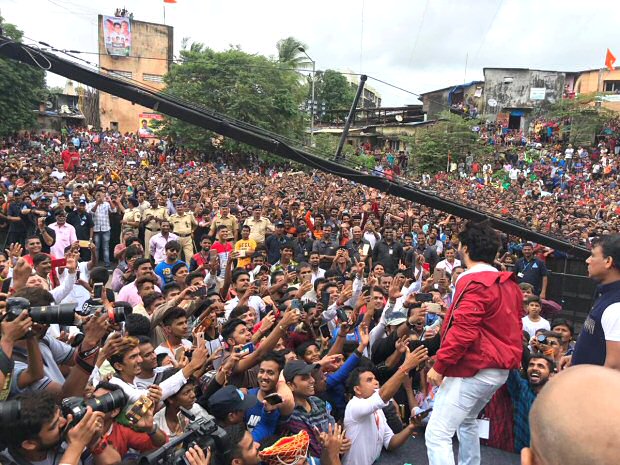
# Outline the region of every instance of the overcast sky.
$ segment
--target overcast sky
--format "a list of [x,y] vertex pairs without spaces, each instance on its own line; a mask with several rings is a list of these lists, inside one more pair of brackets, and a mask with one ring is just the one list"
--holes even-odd
[[[319,0],[302,2],[293,0],[177,0],[177,4],[166,5],[166,24],[174,26],[175,55],[179,51],[182,38],[187,37],[217,50],[225,50],[230,44],[239,45],[245,52],[276,55],[275,43],[282,38],[292,35],[308,45],[307,51],[317,63],[317,69],[335,69],[362,72],[413,92],[420,93],[464,82],[483,78],[482,67],[520,67],[554,70],[577,70],[603,67],[607,46],[620,60],[620,37],[617,33],[620,14],[620,2],[613,0],[592,0],[585,2],[574,0]],[[7,21],[17,25],[28,37],[50,43],[58,48],[97,51],[97,13],[113,15],[116,7],[125,6],[138,21],[163,22],[164,0],[0,0],[0,13]],[[369,79],[368,83],[381,93],[384,105],[392,106],[416,103],[415,96]],[[64,78],[50,76],[47,81],[53,85],[64,85]]]

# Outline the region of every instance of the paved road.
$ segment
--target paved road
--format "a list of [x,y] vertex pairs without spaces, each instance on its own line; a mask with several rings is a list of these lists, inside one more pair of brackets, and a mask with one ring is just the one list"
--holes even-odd
[[[402,465],[406,464],[417,465],[428,465],[426,449],[423,436],[410,439],[407,443],[397,450],[393,452],[383,452],[379,460],[375,462],[375,465]],[[482,465],[520,465],[520,460],[519,455],[510,453],[496,449],[485,447],[481,447]],[[455,440],[455,453],[457,444]]]

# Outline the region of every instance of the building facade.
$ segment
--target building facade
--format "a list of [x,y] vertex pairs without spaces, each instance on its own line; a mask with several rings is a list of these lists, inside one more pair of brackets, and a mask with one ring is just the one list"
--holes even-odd
[[598,93],[605,94],[600,96],[602,106],[614,111],[620,111],[620,68],[612,71],[605,68],[603,69],[588,70],[580,73],[575,83],[575,92],[578,94],[587,94]]
[[[98,21],[99,64],[102,71],[135,84],[140,84],[156,90],[163,90],[164,86],[163,78],[168,71],[173,58],[173,27],[165,25],[139,21],[124,17],[112,17],[99,15]],[[153,109],[147,108],[101,91],[99,101],[101,127],[104,129],[117,130],[121,132],[137,132],[141,125],[141,115],[154,113]],[[130,39],[125,44],[122,32]],[[126,30],[118,33],[119,24]],[[116,40],[115,45],[109,45]]]
[[558,71],[536,70],[524,68],[484,68],[484,106],[483,113],[500,121],[512,130],[526,130],[531,119],[535,117],[537,108],[543,108],[563,98],[564,94],[573,92],[574,86],[578,73],[574,73]]
[[473,116],[478,115],[484,99],[483,94],[484,82],[480,81],[475,81],[467,83],[455,85],[421,94],[421,99],[423,103],[423,109],[429,119],[437,119],[442,112],[449,110],[455,113],[467,114]]

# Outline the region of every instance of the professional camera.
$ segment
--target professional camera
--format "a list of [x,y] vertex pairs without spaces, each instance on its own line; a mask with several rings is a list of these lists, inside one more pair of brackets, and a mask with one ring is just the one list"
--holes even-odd
[[189,465],[185,458],[185,452],[196,444],[205,451],[209,448],[215,453],[223,455],[229,451],[229,442],[227,433],[211,419],[200,418],[198,419],[187,410],[181,407],[181,413],[190,420],[185,432],[171,440],[163,446],[150,454],[141,456],[139,461],[139,465]]
[[42,324],[56,324],[69,326],[74,325],[76,303],[69,303],[57,305],[41,306],[31,307],[29,301],[22,297],[12,297],[7,300],[7,307],[5,321],[14,321],[25,309],[34,322]]
[[125,321],[128,315],[132,314],[133,309],[130,303],[119,301],[113,303],[113,309],[106,309],[102,304],[92,304],[87,301],[80,310],[75,311],[82,316],[87,316],[93,314],[98,310],[107,313],[110,323],[117,323]]
[[89,399],[84,399],[80,397],[69,397],[62,400],[61,407],[62,415],[67,417],[70,413],[73,417],[71,426],[75,425],[83,418],[87,411],[88,405],[95,411],[106,413],[118,408],[123,409],[127,403],[127,398],[123,390],[118,389],[102,396]]

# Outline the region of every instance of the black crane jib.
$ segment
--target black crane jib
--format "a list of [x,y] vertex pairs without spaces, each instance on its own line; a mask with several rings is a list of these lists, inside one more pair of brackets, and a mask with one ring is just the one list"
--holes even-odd
[[587,248],[571,243],[561,238],[548,235],[535,231],[515,222],[499,218],[444,198],[432,192],[425,191],[410,184],[406,184],[359,171],[344,165],[340,162],[326,159],[304,150],[293,147],[278,136],[260,128],[233,120],[217,112],[178,102],[171,97],[120,79],[100,73],[49,52],[15,42],[5,37],[0,37],[0,55],[16,60],[31,66],[40,67],[44,62],[46,70],[141,105],[175,118],[204,128],[233,139],[298,163],[333,174],[396,196],[467,219],[480,221],[486,219],[498,230],[530,240],[581,258],[587,257],[590,253]]

